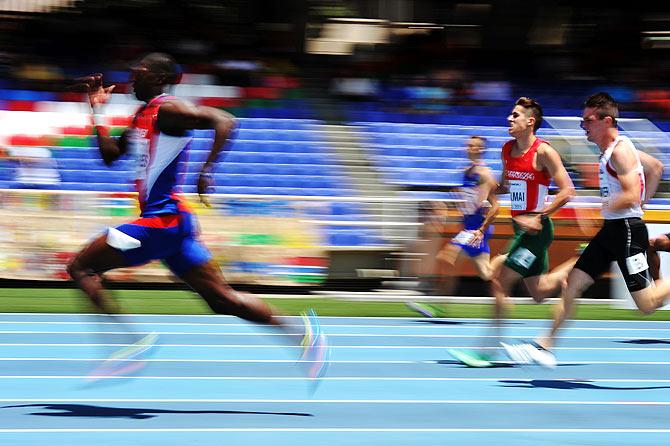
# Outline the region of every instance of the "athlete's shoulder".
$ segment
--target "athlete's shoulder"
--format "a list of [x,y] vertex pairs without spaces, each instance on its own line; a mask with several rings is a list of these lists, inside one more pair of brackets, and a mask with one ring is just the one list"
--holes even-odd
[[478,175],[481,177],[487,177],[492,175],[492,172],[490,167],[484,164],[480,164],[475,166],[472,170],[474,174]]
[[508,140],[504,143],[503,144],[502,148],[505,150],[509,150],[515,144],[516,140],[515,139],[512,139]]
[[613,152],[620,151],[629,151],[633,152],[637,150],[637,149],[631,140],[627,137],[623,136],[624,137],[620,137],[615,146]]
[[503,145],[501,150],[503,159],[506,159],[510,157],[511,151],[516,141],[515,139],[511,139],[511,140],[506,141]]
[[539,144],[537,148],[538,153],[543,153],[549,151],[556,151],[553,147],[548,141],[540,139]]

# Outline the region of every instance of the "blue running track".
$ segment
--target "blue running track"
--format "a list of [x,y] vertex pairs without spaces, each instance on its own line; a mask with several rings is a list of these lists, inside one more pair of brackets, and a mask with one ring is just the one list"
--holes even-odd
[[[508,444],[516,446],[561,445],[670,445],[670,322],[636,321],[577,321],[564,330],[556,351],[560,365],[552,371],[533,366],[513,367],[487,336],[487,321],[475,319],[432,320],[417,318],[321,318],[324,332],[329,335],[333,350],[327,375],[316,383],[305,378],[301,365],[295,363],[301,351],[288,336],[232,317],[214,316],[131,315],[129,327],[140,333],[157,332],[160,342],[139,374],[87,382],[86,377],[106,356],[130,342],[122,327],[94,315],[46,314],[0,314],[0,445],[137,446],[205,446],[270,444],[274,446],[329,445],[421,445]],[[500,358],[497,368],[469,369],[450,359],[446,348],[486,346]],[[506,339],[531,338],[545,330],[549,321],[511,320],[505,330]]]

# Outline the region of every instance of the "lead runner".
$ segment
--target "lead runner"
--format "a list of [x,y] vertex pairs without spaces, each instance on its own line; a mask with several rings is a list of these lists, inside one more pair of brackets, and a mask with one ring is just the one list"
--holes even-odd
[[[302,334],[303,358],[308,366],[308,375],[313,378],[321,376],[325,369],[329,347],[314,312],[305,317],[304,331],[294,334],[278,315],[258,297],[237,292],[226,283],[219,267],[199,238],[199,228],[195,214],[191,212],[180,193],[180,179],[194,129],[213,129],[215,134],[210,153],[200,172],[197,187],[201,200],[207,205],[206,193],[212,184],[212,173],[226,142],[234,130],[235,121],[232,116],[215,108],[198,106],[183,101],[164,92],[170,85],[178,83],[181,77],[179,67],[168,54],[153,53],[146,56],[131,69],[133,89],[136,97],[146,103],[137,112],[128,128],[118,140],[111,137],[101,115],[103,105],[110,99],[114,86],[102,87],[102,75],[89,76],[85,83],[97,135],[98,147],[103,160],[108,166],[127,152],[132,154],[136,162],[136,182],[141,211],[140,218],[104,232],[84,247],[68,266],[68,271],[73,280],[102,313],[110,314],[117,313],[117,308],[102,286],[101,279],[103,273],[112,269],[142,265],[153,260],[161,260],[179,277],[204,299],[214,313],[234,315],[249,321],[278,327],[293,338]],[[110,358],[97,372],[104,375],[125,373],[134,363],[132,358],[146,351],[155,340],[149,335],[139,339]]]

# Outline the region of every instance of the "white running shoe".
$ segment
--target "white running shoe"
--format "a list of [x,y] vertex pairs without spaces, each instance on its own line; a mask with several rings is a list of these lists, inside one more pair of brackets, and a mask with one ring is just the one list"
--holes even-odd
[[555,368],[557,364],[554,354],[533,341],[525,341],[525,342],[514,344],[507,344],[501,341],[501,345],[511,360],[517,364],[523,365],[530,364],[537,364],[547,368]]

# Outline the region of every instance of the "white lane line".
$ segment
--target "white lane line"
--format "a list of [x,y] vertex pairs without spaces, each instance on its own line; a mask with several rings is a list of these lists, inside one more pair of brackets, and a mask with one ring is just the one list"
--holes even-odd
[[[165,362],[206,363],[210,362],[215,363],[283,363],[295,365],[299,360],[283,359],[159,359],[151,358],[149,359],[127,359],[124,361],[133,362],[154,362],[158,363]],[[434,360],[331,360],[328,361],[329,364],[442,364],[442,361]],[[670,361],[591,361],[587,362],[573,361],[566,361],[560,365],[566,366],[579,365],[593,365],[600,364],[623,365],[670,365]],[[27,357],[23,358],[0,358],[0,361],[101,361],[105,358],[36,358]],[[497,364],[505,365],[515,365],[510,361],[496,361]]]
[[423,399],[298,399],[246,399],[234,398],[230,399],[152,398],[27,398],[0,398],[0,403],[15,403],[19,402],[30,403],[34,402],[47,404],[60,403],[88,403],[92,402],[113,403],[138,403],[142,402],[151,403],[255,403],[290,404],[416,404],[460,404],[465,405],[488,404],[513,405],[585,405],[622,406],[669,406],[670,402],[666,401],[591,401],[551,400],[455,400],[433,399],[429,400]]
[[[481,378],[447,377],[380,377],[369,376],[365,377],[355,376],[345,376],[341,377],[325,377],[317,378],[321,381],[417,381],[440,382],[489,382],[512,381],[516,384],[530,383],[536,380],[513,377]],[[150,380],[165,380],[218,381],[303,381],[307,379],[303,376],[278,377],[274,376],[140,376],[126,376],[122,375],[110,376],[94,376],[101,379]],[[591,378],[582,380],[578,379],[561,378],[552,380],[558,382],[581,384],[614,383],[670,383],[670,379],[607,379]],[[25,380],[48,379],[84,379],[93,377],[88,375],[0,375],[0,379],[5,380],[21,379]]]
[[[160,363],[164,362],[185,363],[276,363],[296,364],[297,360],[277,359],[254,359],[250,360],[244,359],[163,359],[149,358],[147,359],[125,359],[124,362],[153,362]],[[104,358],[48,358],[16,357],[6,358],[0,357],[0,361],[47,361],[61,362],[66,361],[83,362],[100,361]],[[416,364],[425,363],[422,361],[400,360],[328,360],[330,364],[336,363],[345,364]]]
[[[124,316],[132,317],[179,318],[209,318],[239,320],[236,316],[209,314],[163,314],[141,313],[125,313]],[[419,316],[344,316],[319,316],[319,319],[338,320],[338,319],[369,320],[393,320],[406,321],[429,320],[436,320],[423,318]],[[97,316],[107,317],[110,315],[98,313],[51,313],[29,312],[0,312],[0,316],[45,316],[57,318],[64,317]],[[606,319],[575,319],[571,323],[590,322],[599,322],[628,324],[635,323],[650,324],[655,323],[670,324],[670,321],[658,320],[643,320],[639,319],[629,320],[620,319],[616,320]],[[443,318],[448,321],[478,321],[487,322],[491,320],[487,318],[471,318],[464,317],[460,318]],[[506,321],[538,321],[551,322],[551,319],[529,318],[507,318]],[[282,316],[289,319],[292,318],[301,318],[301,316],[295,315]]]
[[[131,376],[117,375],[113,376],[103,375],[99,376],[85,375],[0,375],[0,380],[78,380],[92,377],[113,380],[117,379],[126,380],[164,380],[211,381],[306,381],[304,376],[279,377],[275,376],[141,376]],[[488,382],[513,381],[520,384],[533,382],[533,380],[510,377],[504,378],[473,378],[439,377],[372,377],[347,376],[343,377],[322,377],[317,379],[321,381],[389,381],[393,382],[397,381],[458,382]],[[566,379],[556,379],[555,381],[580,384],[607,383],[670,383],[670,380],[606,379],[588,379],[584,380]]]
[[[331,345],[332,349],[418,349],[468,349],[491,350],[499,350],[503,347],[481,346],[437,346],[415,345],[355,345],[351,346],[343,345]],[[270,348],[295,349],[304,349],[299,345],[259,344],[157,344],[158,347],[194,348],[247,348],[251,349]],[[126,347],[135,344],[117,343],[0,343],[0,347],[92,347]],[[579,351],[603,350],[614,351],[661,351],[670,352],[670,347],[644,347],[640,348],[636,347],[556,347],[552,350]]]
[[[328,333],[328,337],[376,337],[383,338],[387,337],[408,338],[505,338],[519,338],[519,336],[504,335],[504,336],[485,335],[423,334],[395,334],[373,333]],[[201,336],[277,336],[281,337],[292,336],[301,336],[297,333],[293,334],[270,332],[266,333],[260,332],[182,332],[160,331],[133,331],[132,334],[137,335],[155,334],[160,335]],[[42,331],[24,330],[6,331],[0,330],[0,335],[7,334],[64,334],[73,335],[77,334],[86,335],[128,335],[132,333],[125,331]],[[556,339],[594,339],[617,340],[625,340],[627,336],[560,336]],[[653,338],[641,338],[641,340],[656,341],[659,339]]]
[[130,432],[134,433],[177,432],[191,433],[200,432],[204,433],[213,432],[265,432],[280,433],[284,432],[299,433],[321,432],[342,433],[366,433],[370,432],[379,433],[385,432],[394,433],[454,433],[458,432],[467,433],[592,433],[633,433],[637,434],[662,433],[670,433],[670,429],[652,429],[632,428],[628,429],[550,428],[426,428],[330,428],[276,428],[254,427],[252,428],[68,428],[19,429],[5,428],[0,429],[0,433],[101,433]]
[[[90,325],[94,326],[109,325],[120,326],[118,325],[145,326],[149,325],[172,326],[204,326],[227,327],[235,326],[244,327],[255,327],[255,324],[245,323],[237,323],[233,324],[221,323],[196,323],[174,322],[90,322],[68,321],[0,321],[0,324],[14,324],[55,325],[72,325],[85,326]],[[439,327],[439,324],[431,325],[412,326],[404,325],[374,325],[352,324],[323,324],[322,322],[321,327],[360,328],[399,329],[422,329]],[[617,331],[626,330],[649,331],[670,331],[670,326],[670,322],[666,322],[669,326],[664,328],[660,328],[614,327],[578,327],[572,326],[566,330],[587,331]],[[492,325],[482,324],[482,326],[470,326],[445,324],[444,328],[451,330],[467,330],[489,328]],[[541,326],[515,326],[503,325],[502,328],[512,330],[543,330],[549,328],[545,325]],[[290,327],[302,327],[302,324],[286,324]]]
[[[154,362],[158,363],[165,362],[205,363],[209,362],[216,363],[283,363],[295,365],[299,360],[285,359],[168,359],[159,359],[152,358],[148,359],[130,359],[124,360],[130,362]],[[331,364],[442,364],[442,361],[434,360],[331,360],[327,361]],[[577,365],[591,365],[600,364],[623,365],[670,365],[670,361],[591,361],[587,362],[573,361],[567,361],[562,364],[566,366]],[[18,358],[0,358],[0,361],[100,361],[105,358],[34,358],[30,357]],[[497,364],[506,365],[515,365],[510,361],[496,361]]]
[[669,406],[670,402],[666,401],[593,401],[549,400],[452,400],[398,399],[267,399],[196,399],[162,398],[105,398],[101,399],[93,398],[65,398],[61,399],[45,398],[0,398],[0,403],[14,403],[19,402],[30,403],[35,402],[47,404],[60,403],[88,403],[93,402],[116,403],[242,403],[301,404],[427,404],[437,404],[441,405],[450,404],[475,405],[482,404],[517,405],[581,405],[590,406],[594,405],[611,406]]

